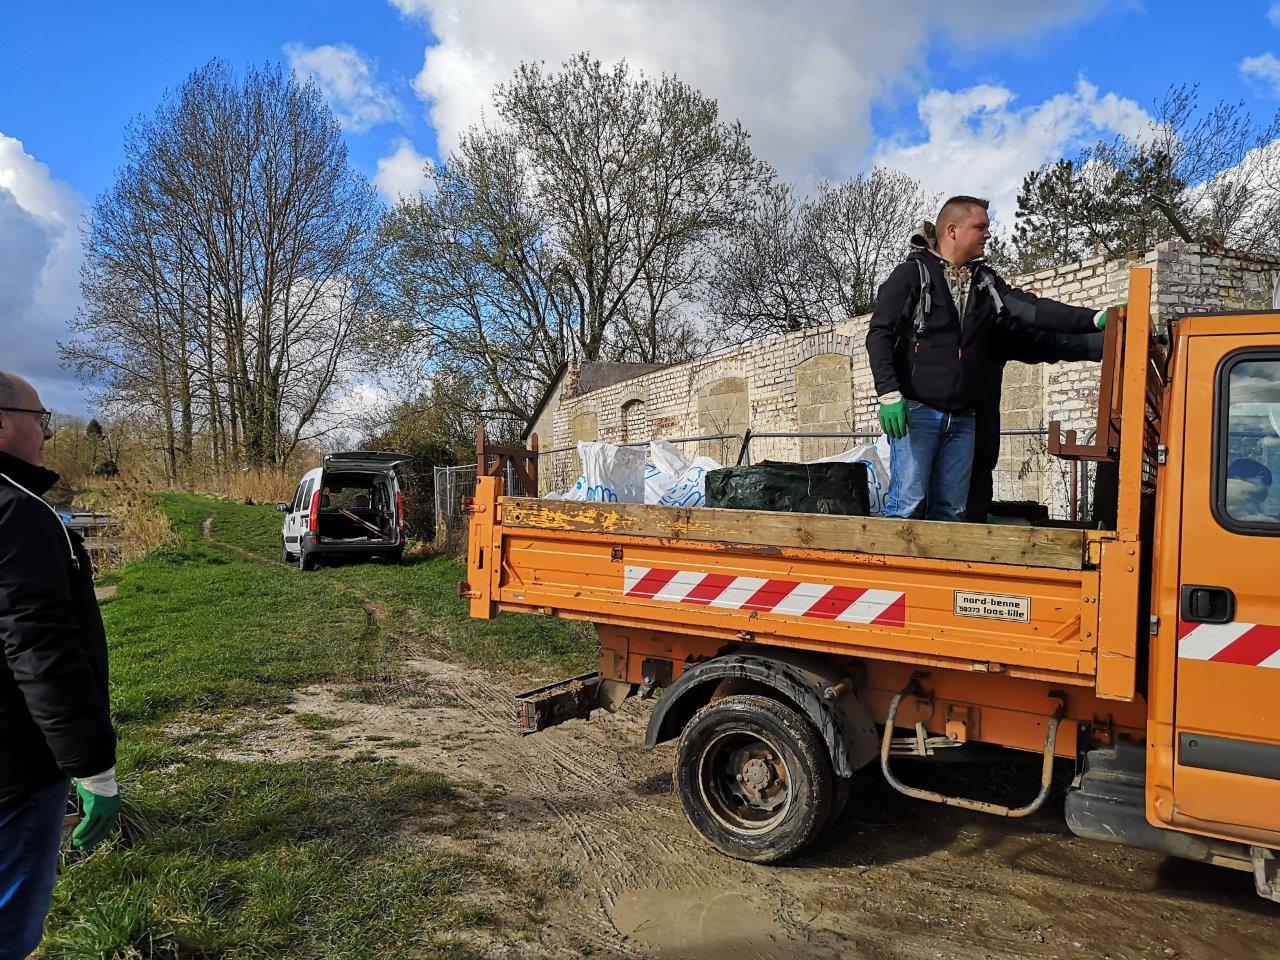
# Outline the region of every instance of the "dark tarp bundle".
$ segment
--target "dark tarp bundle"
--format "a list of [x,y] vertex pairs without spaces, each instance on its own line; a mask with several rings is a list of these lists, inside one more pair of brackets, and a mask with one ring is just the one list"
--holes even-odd
[[761,510],[786,512],[867,516],[869,512],[867,464],[863,462],[831,462],[806,464],[766,461],[758,465],[723,468],[707,472],[705,482],[707,507]]

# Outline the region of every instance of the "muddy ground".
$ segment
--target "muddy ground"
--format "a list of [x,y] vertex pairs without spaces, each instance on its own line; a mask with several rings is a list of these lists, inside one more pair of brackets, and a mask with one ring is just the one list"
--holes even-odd
[[[248,726],[230,756],[257,759],[370,751],[449,774],[477,800],[481,829],[463,844],[544,876],[548,901],[544,915],[529,928],[505,925],[485,947],[494,957],[847,958],[862,960],[962,958],[1109,958],[1113,960],[1270,960],[1280,956],[1280,908],[1256,899],[1250,875],[1074,839],[1062,823],[1060,797],[1034,818],[1010,822],[899,797],[875,775],[863,776],[843,817],[807,855],[784,866],[760,867],[725,858],[707,846],[688,826],[672,788],[673,743],[646,754],[641,746],[650,704],[629,700],[620,711],[522,738],[512,731],[514,682],[418,654],[386,688],[353,700],[351,689],[319,687],[301,691],[290,715],[270,717]],[[973,789],[961,766],[929,775],[938,789]],[[1035,791],[1031,781],[1003,785],[1011,792]]]

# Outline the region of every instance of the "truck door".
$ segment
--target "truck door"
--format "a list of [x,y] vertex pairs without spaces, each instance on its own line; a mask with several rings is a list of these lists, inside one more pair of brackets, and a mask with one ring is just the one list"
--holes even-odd
[[1174,800],[1176,817],[1267,830],[1280,830],[1280,350],[1274,335],[1189,336],[1187,406],[1180,548],[1178,651],[1176,683]]

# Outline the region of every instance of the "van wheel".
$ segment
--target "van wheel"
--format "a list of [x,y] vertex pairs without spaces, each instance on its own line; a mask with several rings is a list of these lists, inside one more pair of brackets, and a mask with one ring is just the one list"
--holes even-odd
[[683,808],[694,828],[717,849],[733,858],[770,864],[792,855],[809,843],[827,823],[834,793],[833,777],[826,749],[813,726],[790,706],[763,695],[737,695],[715,701],[700,710],[684,729],[677,749],[675,780]]
[[315,554],[310,554],[300,549],[298,556],[298,564],[300,571],[307,572],[314,571],[318,565],[318,559]]
[[289,564],[294,560],[292,555],[282,541],[282,563]]

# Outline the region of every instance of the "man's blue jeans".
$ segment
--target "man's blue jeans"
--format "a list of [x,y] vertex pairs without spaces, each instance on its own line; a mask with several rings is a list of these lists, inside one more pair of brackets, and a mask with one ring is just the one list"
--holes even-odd
[[69,783],[64,780],[39,791],[20,807],[0,814],[0,960],[20,960],[35,950],[42,936],[44,921],[50,907],[57,867],[61,835],[66,809]]
[[953,412],[941,411],[915,401],[908,401],[908,433],[903,439],[890,439],[890,482],[886,500],[885,515],[889,517],[956,521],[962,519],[967,500],[974,453],[974,416],[971,411]]

